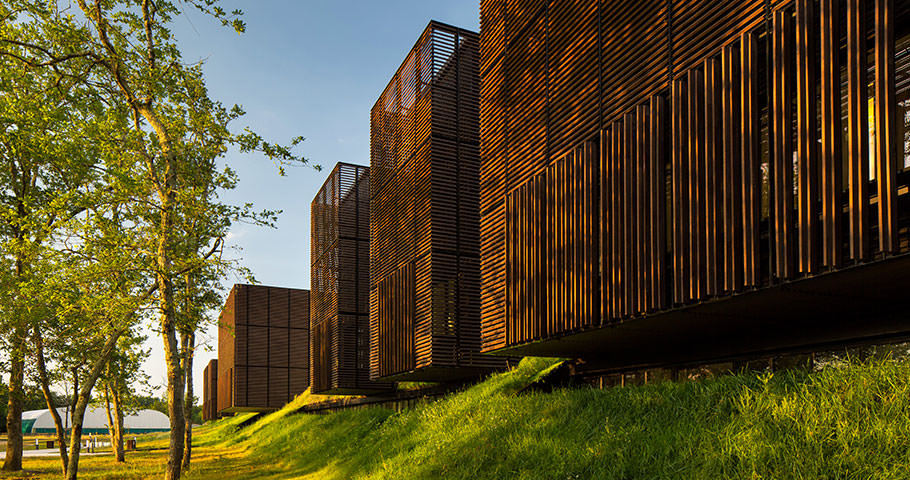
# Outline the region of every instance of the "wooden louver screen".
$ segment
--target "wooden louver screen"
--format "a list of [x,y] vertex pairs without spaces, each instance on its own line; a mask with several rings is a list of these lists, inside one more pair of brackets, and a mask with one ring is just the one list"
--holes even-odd
[[506,197],[508,282],[510,286],[506,293],[509,343],[544,337],[557,333],[567,325],[571,328],[581,328],[592,325],[599,319],[600,299],[588,293],[599,289],[599,271],[597,246],[599,209],[597,142],[588,142],[530,179],[527,183]]
[[340,163],[333,170],[313,201],[311,208],[312,234],[311,297],[312,314],[310,319],[311,351],[311,389],[313,393],[340,394],[367,393],[391,387],[369,380],[369,232],[370,206],[369,167]]
[[[481,260],[484,351],[493,351],[802,279],[907,252],[910,217],[907,190],[910,161],[910,26],[910,2],[895,0],[702,1],[687,0],[599,2],[595,16],[601,27],[592,29],[591,2],[532,2],[483,0],[482,4],[481,199]],[[566,15],[576,19],[574,54],[564,54]],[[601,97],[590,96],[592,69],[602,72],[594,84]],[[587,115],[593,103],[601,106],[595,126]],[[580,62],[573,76],[559,69]],[[588,48],[592,40],[601,46],[597,55]],[[574,115],[564,115],[569,97]],[[636,13],[658,14],[642,20]],[[627,45],[640,45],[646,56]]]
[[[482,373],[485,368],[505,364],[504,359],[480,357],[479,270],[479,224],[478,34],[435,22],[431,22],[371,110],[371,215],[370,220],[371,376],[380,377],[405,375],[420,380],[443,380]],[[404,297],[413,299],[404,306]]]
[[[414,349],[414,263],[407,263],[383,281],[371,293],[370,333],[371,337],[371,377],[377,378],[411,370],[415,368]],[[380,303],[380,299],[387,299]]]

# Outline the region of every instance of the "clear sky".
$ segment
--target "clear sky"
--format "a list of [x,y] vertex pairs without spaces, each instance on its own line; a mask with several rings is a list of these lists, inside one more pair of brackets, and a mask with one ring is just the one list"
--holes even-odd
[[[192,13],[175,21],[174,29],[187,62],[204,61],[207,83],[212,97],[228,105],[241,104],[248,115],[235,125],[236,130],[248,125],[270,140],[285,142],[297,135],[307,137],[299,152],[323,168],[322,173],[309,168],[289,169],[286,177],[279,177],[275,166],[267,158],[230,153],[225,160],[240,175],[239,187],[223,197],[231,203],[253,202],[260,209],[283,209],[276,230],[239,225],[232,229],[228,243],[243,250],[234,253],[262,284],[309,289],[310,202],[337,161],[369,165],[369,112],[376,99],[431,19],[478,31],[479,0],[401,0],[321,1],[265,0],[250,2],[228,0],[223,3],[226,10],[243,9],[248,32],[240,36],[208,18]],[[166,384],[161,339],[151,334],[147,345],[154,350],[145,367],[154,385]],[[202,370],[209,359],[216,357],[217,331],[211,327],[201,336],[212,350],[198,352],[194,370],[196,395],[201,397]],[[238,280],[228,279],[227,287]]]

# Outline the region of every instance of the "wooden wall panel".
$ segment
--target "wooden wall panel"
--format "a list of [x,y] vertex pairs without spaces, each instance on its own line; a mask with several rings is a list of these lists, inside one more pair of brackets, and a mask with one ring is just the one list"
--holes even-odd
[[[237,327],[236,318],[238,314],[236,306],[238,302],[239,289],[233,288],[228,296],[219,318],[218,333],[218,357],[220,361],[218,365],[218,379],[215,411],[219,412],[231,406],[234,396],[234,364],[238,362],[237,353]],[[240,338],[245,338],[242,334]]]

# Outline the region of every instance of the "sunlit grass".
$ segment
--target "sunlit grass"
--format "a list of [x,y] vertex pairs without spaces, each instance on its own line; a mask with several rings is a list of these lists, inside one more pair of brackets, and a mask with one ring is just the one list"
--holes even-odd
[[[840,365],[817,372],[744,373],[682,383],[672,382],[604,390],[558,389],[551,393],[519,391],[559,362],[545,359],[526,359],[512,372],[497,375],[462,392],[399,414],[379,407],[322,415],[289,414],[307,399],[299,397],[294,406],[264,417],[239,431],[236,427],[249,417],[223,419],[198,429],[196,455],[189,479],[261,478],[360,479],[497,479],[508,478],[531,479],[723,479],[910,479],[910,361],[879,360]],[[149,478],[162,474],[166,438],[141,438],[140,448],[156,448],[128,454],[128,466],[114,466],[110,457],[85,458],[81,478]],[[26,468],[52,479],[58,468],[56,459],[26,459]]]

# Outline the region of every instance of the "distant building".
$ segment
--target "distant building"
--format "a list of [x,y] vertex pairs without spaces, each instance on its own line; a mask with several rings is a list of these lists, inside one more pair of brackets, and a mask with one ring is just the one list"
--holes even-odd
[[231,413],[245,411],[266,411],[280,408],[309,387],[309,290],[239,284],[232,288],[221,314],[219,327],[217,413]]
[[218,364],[217,359],[211,359],[203,371],[203,388],[202,421],[208,421],[218,419],[217,401],[218,379]]
[[[168,416],[156,410],[144,409],[133,413],[124,415],[124,434],[139,434],[157,432],[165,432],[171,430]],[[22,433],[27,434],[51,434],[56,432],[53,417],[48,409],[22,412]],[[100,407],[90,407],[86,409],[83,421],[83,434],[107,434],[109,430],[106,408]],[[64,428],[69,429],[72,425],[69,408],[61,407],[56,409],[63,423]]]

